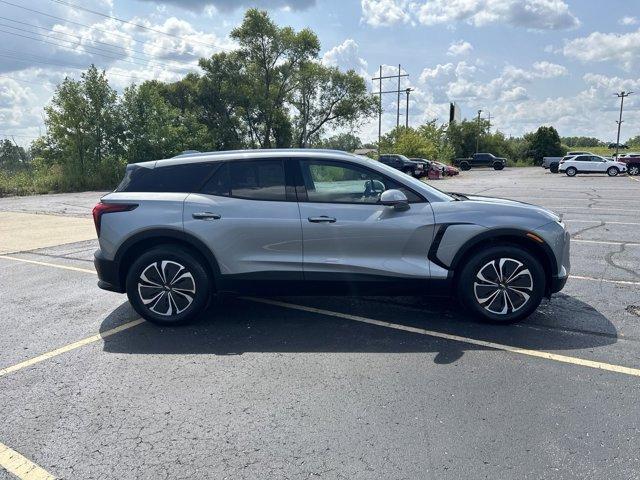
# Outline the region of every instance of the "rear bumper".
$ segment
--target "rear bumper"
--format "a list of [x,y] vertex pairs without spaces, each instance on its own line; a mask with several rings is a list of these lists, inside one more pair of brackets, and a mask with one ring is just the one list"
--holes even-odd
[[105,290],[121,293],[125,292],[124,286],[120,280],[119,276],[118,265],[116,261],[106,259],[102,256],[102,252],[98,249],[94,254],[94,263],[98,276],[98,287]]

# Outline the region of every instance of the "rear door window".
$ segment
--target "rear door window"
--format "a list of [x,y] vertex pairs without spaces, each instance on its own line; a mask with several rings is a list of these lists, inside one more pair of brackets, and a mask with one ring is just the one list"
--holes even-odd
[[211,195],[226,196],[255,200],[286,201],[286,195],[284,167],[282,160],[256,160],[254,161],[234,161],[228,162],[221,166],[202,188],[202,193]]

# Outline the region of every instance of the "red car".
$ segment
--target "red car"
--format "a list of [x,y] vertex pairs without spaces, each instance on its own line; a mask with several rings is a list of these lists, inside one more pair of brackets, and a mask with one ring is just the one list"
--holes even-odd
[[640,175],[640,153],[634,153],[623,154],[618,157],[617,161],[625,163],[627,166],[627,171],[629,175]]
[[432,163],[435,167],[439,168],[444,169],[444,175],[447,176],[454,176],[459,174],[459,169],[455,167],[451,166],[438,162],[432,162]]

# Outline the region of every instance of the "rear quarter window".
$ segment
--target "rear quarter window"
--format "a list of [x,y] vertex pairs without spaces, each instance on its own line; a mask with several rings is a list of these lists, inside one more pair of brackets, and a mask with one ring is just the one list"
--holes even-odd
[[186,163],[186,164],[163,166],[152,168],[138,167],[134,166],[127,168],[126,174],[120,185],[116,188],[115,192],[180,192],[189,193],[198,191],[201,186],[213,172],[216,166],[212,163]]

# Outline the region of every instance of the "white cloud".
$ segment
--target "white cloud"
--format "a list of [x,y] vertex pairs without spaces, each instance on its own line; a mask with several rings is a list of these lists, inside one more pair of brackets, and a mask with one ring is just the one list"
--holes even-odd
[[550,78],[555,78],[569,74],[567,68],[561,65],[553,63],[546,61],[541,61],[539,62],[535,62],[533,65],[534,76],[547,79]]
[[285,11],[298,10],[304,10],[315,5],[316,0],[255,0],[251,1],[233,0],[143,0],[145,1],[165,5],[172,5],[195,11],[202,11],[208,8],[214,8],[220,11],[226,12],[235,10],[241,8],[248,8],[253,7],[265,9],[281,9]]
[[352,69],[365,78],[369,78],[367,71],[368,64],[364,59],[359,56],[359,45],[352,39],[347,39],[341,44],[336,46],[324,53],[322,57],[322,62],[329,66],[335,66],[343,70],[347,70]]
[[362,17],[362,21],[374,27],[395,25],[401,23],[410,23],[411,17],[408,11],[409,7],[409,3],[405,0],[361,0]]
[[571,12],[564,0],[422,0],[411,2],[404,0],[361,0],[363,21],[374,26],[386,26],[401,23],[410,23],[415,20],[424,25],[448,24],[463,21],[476,26],[498,23],[539,30],[554,30],[576,28],[580,22]]
[[505,90],[501,95],[500,100],[504,102],[516,102],[528,99],[529,97],[525,88],[520,86],[518,86],[509,90]]
[[576,38],[566,43],[563,50],[564,56],[571,57],[586,62],[605,62],[610,61],[615,62],[621,65],[626,69],[630,69],[639,63],[640,55],[640,29],[634,32],[623,34],[594,32],[585,37]]
[[624,16],[617,22],[621,25],[628,26],[632,25],[636,25],[638,22],[637,18],[632,16]]
[[447,55],[452,56],[462,56],[467,55],[473,50],[473,46],[468,42],[463,40],[459,40],[459,41],[451,43],[447,51]]

